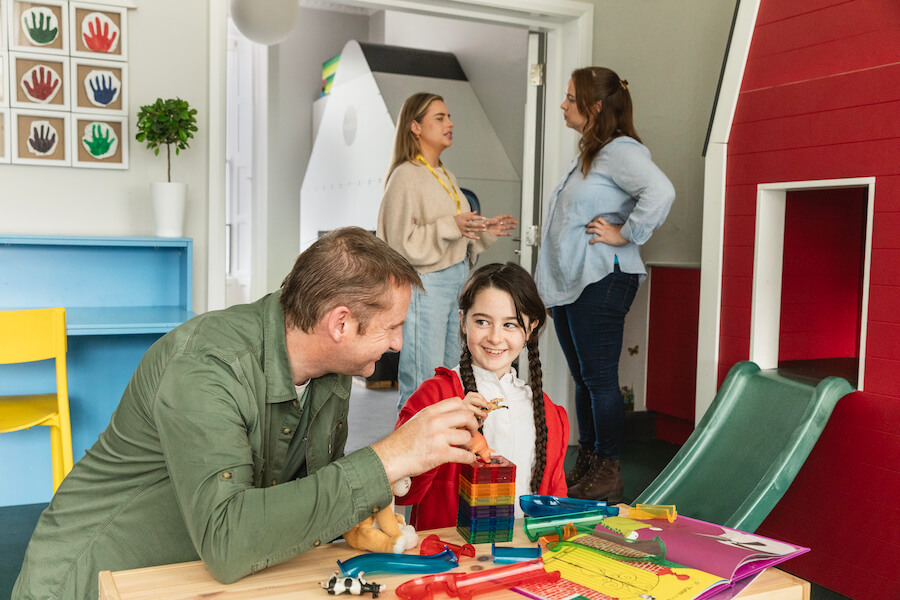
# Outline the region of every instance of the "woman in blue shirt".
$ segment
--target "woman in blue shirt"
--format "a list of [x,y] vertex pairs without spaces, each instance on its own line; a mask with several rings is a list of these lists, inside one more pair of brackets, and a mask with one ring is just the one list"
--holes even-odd
[[640,141],[634,127],[628,82],[606,67],[588,67],[573,71],[562,107],[566,125],[582,134],[579,151],[548,203],[536,273],[537,284],[545,304],[550,307],[557,335],[576,385],[575,404],[579,433],[579,452],[575,467],[567,476],[570,497],[621,502],[623,493],[619,457],[624,421],[624,405],[619,386],[618,371],[625,317],[646,271],[640,256],[640,247],[665,220],[675,196],[671,182],[651,160],[649,151]]

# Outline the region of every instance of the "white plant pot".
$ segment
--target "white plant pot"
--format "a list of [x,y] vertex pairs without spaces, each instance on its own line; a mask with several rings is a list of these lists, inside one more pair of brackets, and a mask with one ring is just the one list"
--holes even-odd
[[155,234],[159,237],[183,237],[187,192],[187,183],[155,182],[150,184],[155,224]]

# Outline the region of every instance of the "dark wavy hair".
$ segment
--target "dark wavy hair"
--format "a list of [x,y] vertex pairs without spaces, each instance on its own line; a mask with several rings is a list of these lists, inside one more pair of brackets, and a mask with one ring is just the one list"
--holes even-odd
[[519,325],[526,331],[525,317],[535,325],[527,341],[528,363],[536,437],[535,446],[536,459],[531,475],[531,491],[537,493],[546,467],[547,455],[547,430],[542,380],[542,371],[538,345],[539,334],[546,320],[546,309],[531,275],[519,265],[509,262],[505,264],[495,263],[482,266],[471,274],[459,297],[459,307],[463,316],[460,332],[462,347],[460,363],[461,378],[465,392],[478,392],[472,367],[472,356],[468,348],[465,330],[462,325],[480,290],[494,288],[508,293],[513,300]]
[[[580,114],[588,119],[579,144],[581,152],[580,166],[582,173],[586,176],[594,159],[603,147],[614,138],[627,135],[640,142],[633,123],[633,108],[627,80],[622,80],[613,70],[603,67],[586,67],[574,70],[571,76],[575,90],[575,103]],[[599,101],[601,105],[598,112],[596,105]]]

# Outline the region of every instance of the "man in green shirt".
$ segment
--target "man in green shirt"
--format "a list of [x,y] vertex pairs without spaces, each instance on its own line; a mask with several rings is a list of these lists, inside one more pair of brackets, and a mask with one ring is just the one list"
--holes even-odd
[[229,583],[334,539],[392,501],[391,483],[449,462],[471,463],[475,458],[466,448],[478,424],[459,398],[437,404],[375,444],[344,456],[351,375],[372,375],[376,361],[388,349],[399,350],[412,286],[422,287],[418,276],[409,263],[375,236],[359,228],[343,228],[326,235],[301,254],[280,290],[253,303],[203,314],[167,333],[145,353],[105,431],[66,477],[37,524],[11,597],[15,600],[86,599],[98,597],[98,572],[202,559],[215,579]]

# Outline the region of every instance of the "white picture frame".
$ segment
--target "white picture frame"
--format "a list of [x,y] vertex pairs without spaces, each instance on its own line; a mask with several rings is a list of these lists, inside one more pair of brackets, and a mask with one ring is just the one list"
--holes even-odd
[[[2,0],[7,3],[6,20],[8,38],[7,47],[11,51],[69,56],[69,39],[70,33],[69,18],[70,8],[66,0]],[[52,31],[56,33],[51,40],[47,34]],[[33,23],[34,28],[26,27],[24,23]]]
[[[94,4],[83,2],[69,2],[69,21],[70,57],[115,61],[127,61],[128,32],[127,21],[128,8],[121,6],[103,4]],[[92,44],[88,40],[95,40]]]
[[11,136],[10,109],[6,108],[0,108],[0,164],[9,164],[11,161]]
[[0,50],[5,52],[8,48],[8,43],[7,39],[8,35],[7,31],[8,27],[7,0],[0,0]]
[[[21,109],[10,109],[12,127],[10,143],[11,151],[11,162],[15,164],[48,166],[70,166],[71,162],[69,145],[71,112],[45,111]],[[37,139],[44,144],[52,142],[52,146],[43,149],[35,148],[34,143]]]
[[0,107],[8,108],[10,106],[9,89],[9,62],[8,53],[0,51]]
[[[31,110],[70,111],[69,80],[71,76],[69,58],[55,55],[9,52],[9,86],[8,91],[11,107]],[[51,93],[47,91],[49,87],[55,87]]]
[[[129,169],[129,152],[128,117],[107,114],[71,113],[70,154],[73,167],[103,169]],[[91,149],[91,141],[100,142],[100,150]],[[111,136],[115,142],[108,147],[104,147],[104,142],[108,144]]]
[[[101,115],[126,115],[128,110],[128,66],[126,62],[112,61],[103,61],[80,58],[71,58],[70,63],[70,97],[69,104],[73,113],[91,113]],[[116,92],[111,95],[112,89]]]

